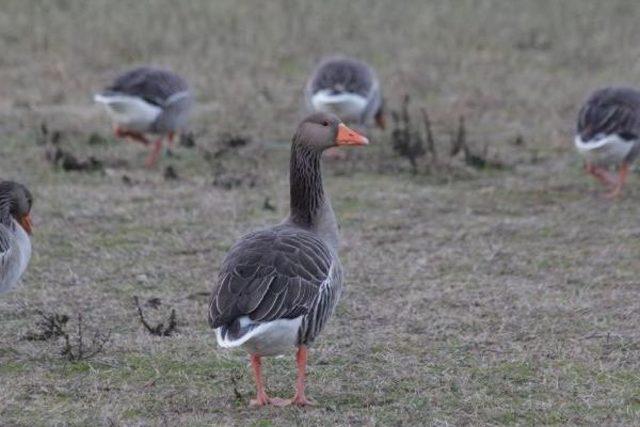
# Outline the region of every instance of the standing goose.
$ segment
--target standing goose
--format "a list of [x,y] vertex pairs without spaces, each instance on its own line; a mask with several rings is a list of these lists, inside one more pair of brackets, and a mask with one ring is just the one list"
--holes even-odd
[[[599,90],[593,93],[582,107],[579,113],[577,125],[577,132],[574,142],[577,149],[585,158],[585,170],[611,189],[606,196],[613,199],[619,195],[626,181],[630,165],[640,155],[640,92],[634,89],[622,87],[612,87]],[[618,176],[613,175],[606,169],[612,165],[618,167]]]
[[[290,215],[278,225],[243,236],[228,252],[221,266],[218,283],[213,290],[209,307],[209,324],[215,329],[218,345],[225,348],[241,346],[249,353],[256,383],[257,397],[251,401],[252,405],[306,405],[312,403],[305,397],[304,386],[308,344],[312,343],[333,312],[342,290],[342,269],[338,254],[338,231],[336,219],[328,196],[324,190],[321,173],[321,154],[330,147],[368,144],[368,140],[343,124],[334,114],[316,113],[308,117],[299,125],[292,142],[290,164]],[[290,400],[268,398],[261,375],[261,357],[282,354],[297,346],[297,378],[294,398]]]
[[147,67],[140,67],[127,72],[121,75],[108,87],[102,92],[93,96],[96,102],[104,105],[114,122],[116,137],[128,137],[145,145],[151,144],[144,133],[159,134],[145,163],[148,168],[155,165],[161,151],[163,138],[166,136],[171,146],[174,136],[186,123],[193,102],[193,98],[185,79],[169,71]]
[[13,289],[26,269],[31,255],[31,245],[29,236],[32,228],[30,214],[33,198],[27,188],[20,184],[10,181],[2,181],[0,185],[0,293],[4,293]]
[[315,69],[307,82],[305,90],[305,96],[308,109],[313,112],[324,112],[336,114],[343,121],[361,126],[369,126],[374,121],[381,129],[385,128],[383,105],[379,82],[375,72],[369,65],[356,59],[340,56],[326,58]]

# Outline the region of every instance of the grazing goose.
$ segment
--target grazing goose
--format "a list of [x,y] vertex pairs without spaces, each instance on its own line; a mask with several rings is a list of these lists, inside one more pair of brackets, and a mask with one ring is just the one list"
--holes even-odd
[[[612,190],[605,196],[613,198],[619,195],[626,180],[631,163],[640,155],[640,91],[630,88],[618,87],[601,89],[593,93],[582,107],[579,113],[577,125],[577,134],[574,141],[577,149],[585,158],[585,170]],[[606,169],[610,166],[618,166],[618,176],[613,175]]]
[[305,96],[308,109],[313,112],[325,112],[335,114],[346,122],[362,126],[369,126],[374,121],[381,129],[385,129],[385,123],[382,98],[378,79],[373,69],[367,63],[348,57],[337,56],[325,59],[314,70],[306,85]]
[[117,77],[113,84],[93,97],[96,102],[104,105],[115,124],[115,137],[128,137],[145,145],[151,144],[144,133],[160,134],[159,138],[155,141],[146,162],[147,167],[153,166],[157,161],[162,148],[162,139],[166,136],[170,145],[172,145],[174,136],[185,124],[193,102],[193,98],[187,84],[183,78],[171,72],[147,67],[140,67],[127,72]]
[[0,293],[4,293],[13,289],[24,272],[30,259],[31,253],[31,245],[29,235],[32,229],[30,214],[33,198],[27,188],[20,184],[10,181],[2,181],[0,185]]
[[[299,125],[292,142],[290,165],[290,214],[284,221],[274,227],[251,233],[241,238],[228,252],[221,266],[218,284],[213,290],[209,308],[209,323],[215,330],[218,344],[225,348],[241,346],[249,353],[256,383],[257,397],[251,401],[252,405],[306,405],[312,403],[305,397],[304,386],[308,344],[313,342],[333,312],[342,290],[342,269],[338,254],[338,231],[336,219],[328,196],[324,190],[321,172],[321,154],[330,147],[369,144],[366,138],[348,128],[334,114],[316,113],[308,117]],[[295,396],[292,400],[268,398],[261,375],[261,357],[283,354],[297,346],[297,376]]]

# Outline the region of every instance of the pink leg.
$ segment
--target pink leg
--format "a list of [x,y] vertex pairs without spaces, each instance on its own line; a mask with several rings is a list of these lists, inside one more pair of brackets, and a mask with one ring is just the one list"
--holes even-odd
[[155,141],[152,149],[150,153],[145,162],[145,166],[149,168],[155,166],[159,157],[160,153],[162,149],[162,141],[163,137],[160,137]]
[[296,355],[297,373],[296,388],[295,395],[291,403],[295,405],[300,406],[313,405],[314,403],[306,397],[304,392],[305,386],[306,371],[307,359],[307,354],[308,352],[306,346],[302,345],[298,348],[297,357]]
[[606,194],[605,197],[612,199],[616,198],[620,195],[622,188],[626,182],[629,171],[629,165],[625,162],[623,162],[619,170],[619,175],[617,180],[612,191]]
[[269,399],[266,393],[262,379],[261,368],[261,360],[260,356],[255,355],[251,355],[251,363],[255,379],[256,387],[257,391],[257,395],[255,399],[251,399],[250,406],[263,406],[269,403]]
[[266,393],[261,371],[261,359],[259,355],[252,354],[250,358],[256,385],[257,395],[255,399],[251,399],[250,406],[264,406],[268,404],[279,406],[286,406],[290,402],[287,400],[276,398],[269,398]]
[[587,162],[585,165],[585,169],[588,173],[592,175],[597,179],[604,185],[610,187],[617,185],[617,178],[611,174],[605,169]]
[[133,141],[139,142],[145,145],[149,145],[150,141],[141,133],[133,131],[126,130],[116,127],[115,132],[115,136],[119,138],[125,138],[129,139]]

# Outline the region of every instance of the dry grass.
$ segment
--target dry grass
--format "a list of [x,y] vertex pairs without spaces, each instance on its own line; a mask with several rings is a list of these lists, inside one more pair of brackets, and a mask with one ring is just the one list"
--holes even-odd
[[[577,106],[592,88],[611,83],[633,83],[640,73],[637,27],[640,11],[632,1],[505,1],[309,2],[191,1],[50,1],[6,0],[0,11],[0,176],[26,182],[36,195],[34,257],[20,289],[0,299],[0,425],[325,425],[636,424],[640,422],[640,304],[637,299],[640,244],[638,178],[632,177],[626,198],[614,204],[597,197],[598,187],[584,176],[569,143]],[[253,387],[245,354],[218,350],[206,321],[207,295],[224,252],[241,233],[278,221],[287,211],[287,142],[300,114],[301,90],[307,71],[321,55],[338,51],[366,58],[379,69],[388,101],[395,107],[408,91],[415,105],[427,107],[436,136],[442,140],[464,114],[469,142],[479,147],[486,144],[512,167],[505,171],[464,171],[438,176],[412,176],[406,163],[392,156],[389,135],[374,133],[375,145],[354,154],[347,164],[327,164],[327,182],[343,229],[347,289],[336,315],[310,355],[309,394],[320,403],[315,409],[247,409]],[[89,101],[89,95],[120,70],[141,62],[167,65],[186,75],[197,91],[199,106],[192,121],[198,147],[176,149],[177,157],[165,158],[161,166],[173,165],[179,180],[165,180],[163,172],[140,169],[145,153],[131,144],[91,138],[92,131],[108,136],[107,120]],[[87,329],[112,332],[101,354],[72,364],[60,355],[61,340],[24,340],[39,320],[38,310],[82,317]],[[61,133],[60,144],[80,158],[96,157],[106,163],[104,172],[64,172],[46,162],[38,131],[42,122]],[[151,336],[140,323],[133,297],[162,299],[162,311],[150,311],[154,324],[174,308],[178,331],[167,337]],[[292,357],[267,361],[267,383],[275,395],[290,395],[294,384]],[[214,158],[222,133],[249,135],[254,143]],[[222,173],[238,179],[258,173],[256,181],[226,190],[211,183]],[[267,197],[276,210],[264,209]],[[511,143],[521,134],[525,145]]]

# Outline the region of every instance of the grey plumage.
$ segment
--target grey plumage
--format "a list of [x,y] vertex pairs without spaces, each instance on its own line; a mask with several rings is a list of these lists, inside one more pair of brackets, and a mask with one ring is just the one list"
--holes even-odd
[[117,77],[111,85],[106,88],[105,92],[125,94],[139,97],[152,104],[163,107],[170,101],[171,97],[177,94],[188,92],[189,88],[185,80],[178,75],[169,71],[147,67],[141,67],[126,72]]
[[366,98],[370,97],[371,92],[377,84],[377,79],[373,70],[370,66],[363,62],[352,58],[336,56],[328,58],[322,61],[314,71],[309,81],[309,89],[311,93],[315,93],[322,89],[330,89],[338,91],[344,91],[361,95]]
[[262,323],[280,320],[302,318],[297,334],[296,345],[305,345],[313,342],[334,310],[342,290],[342,267],[337,254],[337,226],[331,205],[323,187],[320,164],[322,152],[335,141],[340,121],[336,116],[320,113],[310,116],[299,128],[292,143],[290,169],[290,190],[291,198],[290,215],[283,223],[271,228],[251,233],[241,238],[228,252],[220,269],[218,283],[212,293],[209,309],[209,323],[214,328],[218,328],[222,339],[238,340]]
[[[331,94],[337,95],[342,94],[350,94],[362,97],[364,101],[364,106],[356,117],[340,117],[346,121],[355,121],[360,125],[369,125],[375,117],[382,124],[383,100],[379,80],[373,68],[366,63],[357,59],[344,56],[333,56],[323,59],[314,70],[308,80],[304,90],[307,107],[309,111],[318,111],[313,105],[313,97],[321,91],[327,91]],[[332,111],[339,115],[338,111]]]
[[632,88],[620,87],[612,87],[595,91],[587,100],[580,110],[577,125],[577,131],[584,140],[588,140],[599,134],[613,134],[626,135],[633,138],[640,136],[640,92]]
[[[271,229],[255,232],[245,236],[230,250],[222,264],[219,283],[212,296],[209,313],[209,320],[212,328],[225,327],[225,332],[237,338],[240,334],[239,318],[246,315],[254,322],[264,322],[280,319],[292,319],[303,315],[305,320],[299,332],[299,344],[307,344],[313,341],[322,328],[341,291],[341,268],[328,245],[312,233],[284,224]],[[335,286],[327,286],[327,280],[336,280]]]
[[[334,114],[314,113],[300,123],[292,140],[290,162],[290,215],[279,225],[243,236],[228,252],[223,262],[210,300],[208,318],[210,324],[215,330],[218,346],[225,348],[242,346],[249,354],[256,383],[257,396],[249,404],[261,406],[269,404],[281,406],[289,404],[304,406],[313,403],[304,395],[308,345],[314,341],[332,315],[342,291],[342,268],[337,254],[338,242],[338,227],[330,201],[324,190],[321,171],[321,154],[329,148],[344,145],[367,145],[368,139],[349,128]],[[261,372],[261,357],[284,354],[297,346],[296,358],[297,374],[295,396],[290,400],[271,398],[266,393]]]
[[26,232],[18,222],[30,213],[33,198],[28,189],[22,185],[11,181],[2,181],[0,185],[0,293],[8,292],[16,286],[29,261],[31,253],[31,246],[29,238]]
[[[154,133],[166,133],[178,131],[185,125],[194,100],[187,82],[180,76],[170,71],[148,67],[140,67],[124,73],[117,77],[112,84],[99,94],[97,100],[103,97],[107,99],[121,95],[139,98],[150,105],[160,108],[161,112],[156,118],[141,129],[134,129]],[[117,108],[117,103],[113,103],[113,108]]]
[[580,110],[578,116],[576,132],[583,141],[590,141],[616,134],[622,140],[634,145],[623,160],[628,163],[634,161],[640,153],[640,144],[636,141],[640,140],[640,91],[626,87],[608,87],[594,92],[587,100]]

